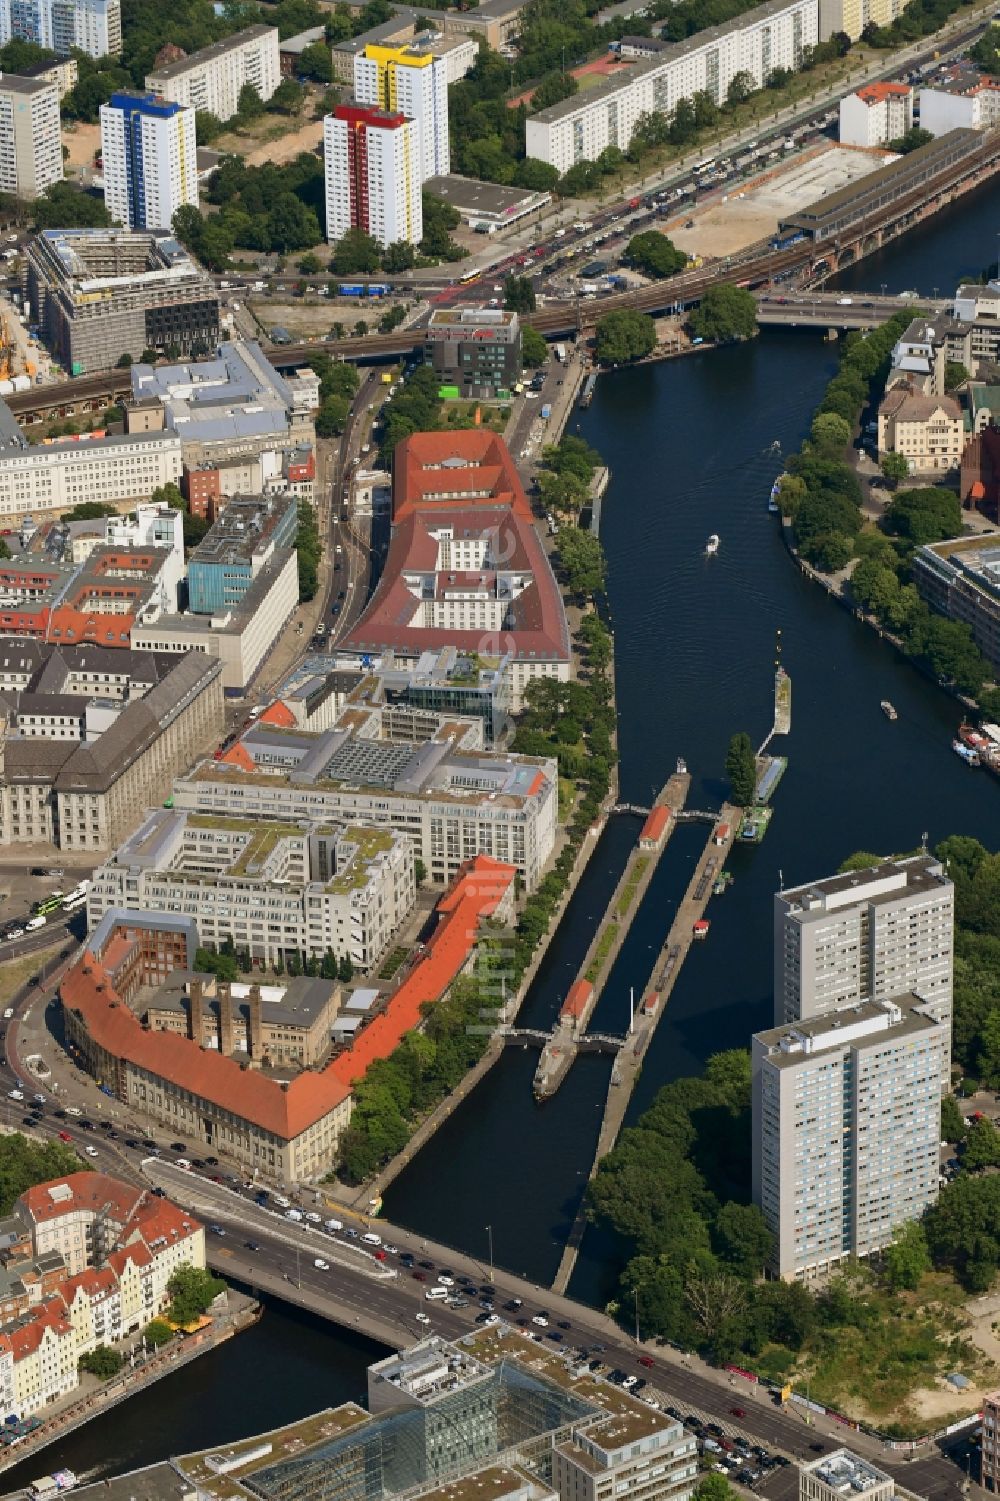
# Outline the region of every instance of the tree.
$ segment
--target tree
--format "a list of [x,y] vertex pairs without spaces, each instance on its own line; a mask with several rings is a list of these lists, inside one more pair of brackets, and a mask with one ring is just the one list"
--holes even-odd
[[63,180],[51,184],[32,206],[33,218],[38,229],[82,227],[106,227],[112,225],[111,217],[101,200],[95,195],[81,190],[68,181]]
[[604,590],[606,563],[600,542],[591,532],[582,530],[575,526],[566,525],[559,528],[556,539],[559,559],[565,574],[570,593],[579,598],[596,595]]
[[415,263],[416,255],[414,246],[406,241],[395,241],[387,246],[382,254],[382,267],[385,272],[392,274],[404,272],[412,269]]
[[301,86],[293,78],[284,78],[264,105],[267,112],[284,114],[289,116],[297,114],[303,99],[303,92]]
[[757,332],[756,303],[751,293],[743,288],[723,284],[707,287],[699,306],[690,314],[689,323],[693,335],[714,342],[725,343],[751,338]]
[[203,947],[196,950],[194,969],[198,972],[214,974],[219,980],[232,983],[239,977],[235,956],[228,952],[216,953]]
[[265,104],[256,88],[249,81],[241,87],[237,100],[238,116],[245,121],[260,117],[265,112]]
[[338,436],[343,433],[350,410],[350,402],[348,398],[340,395],[330,395],[322,402],[315,420],[316,435],[322,438],[330,438]]
[[121,368],[126,369],[131,367],[133,363],[133,358],[131,354],[127,352],[119,356],[116,362],[116,368]]
[[506,277],[504,284],[504,307],[522,314],[534,311],[536,306],[536,298],[534,288],[530,278],[511,274]]
[[734,107],[746,102],[757,87],[753,74],[746,71],[740,71],[734,76],[728,86],[726,100],[728,106]]
[[924,1274],[930,1270],[931,1264],[924,1230],[918,1222],[913,1221],[897,1229],[892,1243],[884,1252],[884,1262],[889,1285],[894,1290],[912,1290],[916,1288]]
[[880,469],[883,476],[894,488],[900,482],[909,477],[910,470],[908,461],[903,454],[892,451],[885,454],[880,463]]
[[828,574],[838,572],[847,566],[853,555],[852,539],[840,531],[829,531],[812,536],[801,545],[802,556],[819,571]]
[[461,216],[453,206],[425,189],[422,194],[422,209],[423,237],[420,244],[421,252],[426,256],[453,261],[463,259],[464,253],[451,237],[451,231],[461,223]]
[[143,1336],[147,1344],[155,1350],[169,1342],[174,1336],[174,1332],[164,1319],[158,1318],[152,1320],[143,1331]]
[[64,514],[63,520],[91,520],[118,514],[114,506],[104,502],[89,501],[87,502],[80,502]]
[[322,269],[322,264],[317,255],[311,251],[299,259],[297,263],[297,268],[301,275],[306,276],[315,275],[320,273]]
[[548,347],[544,338],[538,331],[529,325],[525,325],[522,330],[522,360],[525,367],[532,368],[537,368],[545,364],[548,356]]
[[167,482],[163,485],[155,487],[150,496],[151,502],[157,505],[164,505],[179,511],[185,511],[187,507],[183,494],[177,485],[173,482]]
[[889,149],[894,152],[905,155],[930,143],[934,138],[933,133],[918,126],[913,126],[901,136],[890,142]]
[[819,412],[814,419],[810,431],[810,438],[813,445],[819,452],[837,458],[851,441],[851,429],[849,423],[838,415],[828,412]]
[[198,146],[207,146],[223,132],[224,128],[223,122],[214,113],[204,110],[197,110],[195,114],[195,122],[196,142]]
[[353,977],[354,971],[354,965],[349,955],[345,952],[340,958],[338,965],[338,977],[341,982],[345,984],[349,983]]
[[340,276],[375,273],[379,270],[381,257],[380,248],[375,238],[359,227],[351,227],[336,244],[330,266],[331,271]]
[[530,106],[532,113],[536,113],[574,95],[578,91],[579,85],[576,78],[570,73],[564,73],[560,71],[553,71],[546,74],[540,81],[533,92]]
[[200,1269],[188,1264],[182,1264],[171,1276],[166,1285],[172,1300],[168,1310],[169,1319],[174,1323],[182,1325],[195,1321],[204,1313],[215,1298],[225,1290],[225,1282],[214,1276],[206,1269]]
[[747,807],[753,803],[756,791],[756,763],[749,735],[744,732],[738,732],[731,737],[725,763],[726,774],[730,784],[730,800],[738,806]]
[[886,531],[907,538],[915,547],[959,536],[962,530],[962,516],[960,500],[953,492],[940,488],[918,488],[898,492],[894,497],[883,519],[883,526]]
[[307,46],[300,55],[297,67],[298,76],[328,85],[333,82],[332,60],[330,47],[321,40]]
[[81,1370],[93,1375],[102,1380],[110,1379],[118,1374],[122,1366],[122,1357],[113,1349],[102,1343],[81,1356],[78,1363]]
[[618,365],[646,357],[656,346],[656,330],[654,320],[648,315],[629,309],[624,309],[604,315],[596,324],[595,351],[598,361],[604,365]]
[[702,1476],[693,1493],[694,1501],[737,1501],[737,1492],[724,1475],[712,1471]]
[[970,379],[969,372],[961,362],[948,360],[945,366],[945,392],[952,392]]
[[995,1125],[986,1117],[970,1125],[967,1132],[961,1158],[962,1168],[969,1172],[978,1172],[984,1169],[1000,1165],[1000,1136]]
[[714,1236],[719,1254],[741,1277],[751,1281],[763,1273],[773,1245],[773,1236],[757,1206],[730,1202],[723,1205],[716,1218]]
[[687,255],[675,247],[669,238],[656,231],[648,231],[632,236],[624,254],[629,263],[655,278],[666,278],[683,269],[687,262]]
[[956,1144],[964,1138],[966,1128],[964,1117],[953,1095],[947,1095],[942,1098],[941,1107],[941,1139],[951,1144]]

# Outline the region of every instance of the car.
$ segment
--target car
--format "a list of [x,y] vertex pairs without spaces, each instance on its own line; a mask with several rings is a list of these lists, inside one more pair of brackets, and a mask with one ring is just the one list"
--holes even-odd
[[825,1445],[818,1442],[809,1444],[809,1448],[811,1452],[821,1453],[825,1452]]
[[[76,1106],[67,1106],[65,1112],[67,1116],[81,1117],[83,1113],[81,1108]],[[155,1145],[155,1143],[150,1143],[150,1145]]]
[[443,1273],[440,1273],[437,1279],[438,1283],[446,1287],[452,1287],[455,1285],[453,1277]]
[[503,1306],[505,1311],[513,1312],[522,1306],[522,1300],[518,1298],[513,1298],[505,1302]]
[[102,1130],[108,1131],[112,1130],[113,1126],[112,1122],[108,1121],[101,1121],[100,1124]]
[[425,1272],[418,1270],[413,1270],[412,1275],[413,1279],[419,1282],[425,1282],[428,1280]]
[[8,1098],[17,1101],[22,1101],[24,1098],[24,1092],[18,1089],[12,1089],[8,1091]]
[[480,1313],[475,1320],[476,1324],[487,1327],[500,1323],[499,1316],[494,1313]]
[[461,1296],[452,1296],[447,1300],[450,1306],[457,1308],[465,1308],[470,1307],[469,1300]]
[[[54,1116],[56,1119],[63,1120],[67,1118],[67,1111],[63,1109],[59,1109],[54,1112]],[[139,1142],[131,1143],[131,1142],[127,1145],[133,1145],[138,1146]]]
[[162,1187],[156,1186],[151,1191],[154,1196],[165,1198],[166,1196],[166,1191]]
[[737,1406],[733,1406],[730,1410],[731,1414],[736,1417],[742,1419],[746,1418],[746,1412],[744,1408]]
[[786,1455],[778,1454],[772,1457],[775,1465],[782,1468],[790,1465],[791,1461]]
[[384,1251],[390,1255],[398,1255],[399,1253],[398,1248],[387,1243],[384,1246]]
[[66,1143],[70,1143],[72,1139],[71,1135],[63,1129],[58,1132],[58,1139]]
[[91,1157],[97,1157],[98,1153],[96,1148],[88,1143],[84,1149],[86,1154]]
[[373,1251],[374,1258],[378,1261],[383,1262],[387,1259],[384,1247]]
[[88,1119],[82,1118],[78,1121],[78,1125],[82,1130],[93,1131],[95,1128],[94,1123]]
[[415,1316],[417,1322],[424,1324],[430,1324],[431,1320],[428,1315],[422,1312],[417,1312]]
[[170,1149],[175,1152],[186,1153],[187,1149],[184,1143],[178,1142],[174,1142],[170,1144]]
[[252,1240],[245,1241],[245,1248],[253,1252],[258,1252],[260,1248],[259,1244]]
[[[157,1143],[151,1139],[144,1139],[142,1142],[142,1146],[148,1151],[153,1152],[157,1150]],[[66,1113],[74,1113],[70,1110]],[[77,1111],[75,1113],[78,1114],[81,1112]]]
[[35,1093],[32,1099],[41,1104],[47,1103],[47,1096],[40,1093]]
[[546,1337],[550,1340],[559,1343],[563,1342],[565,1337],[562,1333],[556,1330],[550,1330]]
[[304,1215],[305,1220],[316,1225],[322,1223],[322,1218],[320,1214],[314,1211],[309,1211]]
[[654,1359],[647,1355],[638,1357],[638,1363],[647,1369],[651,1369],[654,1367],[655,1363]]
[[207,1166],[215,1167],[219,1165],[219,1159],[214,1156],[208,1156],[205,1160]]
[[181,1169],[189,1172],[193,1170],[193,1165],[190,1159],[183,1157],[176,1158],[176,1166]]
[[225,1229],[220,1225],[216,1223],[211,1223],[208,1227],[210,1233],[220,1237],[224,1237],[226,1233]]
[[494,1298],[496,1295],[496,1287],[492,1284],[483,1284],[480,1288],[480,1292],[483,1297]]
[[543,1314],[536,1314],[531,1319],[532,1324],[538,1327],[548,1327],[548,1320]]
[[559,1320],[557,1326],[557,1327],[563,1330],[569,1330],[572,1326],[569,1320]]
[[314,1266],[318,1269],[326,1271],[330,1269],[330,1264],[323,1258],[318,1257],[314,1259]]
[[29,1115],[22,1118],[22,1125],[26,1127],[34,1127],[37,1123],[36,1118]]

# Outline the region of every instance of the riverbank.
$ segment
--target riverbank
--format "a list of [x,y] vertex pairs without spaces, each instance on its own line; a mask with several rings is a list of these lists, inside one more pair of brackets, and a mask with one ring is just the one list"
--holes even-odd
[[80,1395],[77,1391],[49,1410],[41,1427],[23,1438],[20,1442],[0,1451],[0,1472],[8,1470],[156,1384],[160,1380],[231,1340],[234,1336],[255,1325],[262,1315],[261,1305],[254,1299],[229,1288],[226,1294],[227,1310],[214,1315],[209,1327],[178,1339],[111,1380]]

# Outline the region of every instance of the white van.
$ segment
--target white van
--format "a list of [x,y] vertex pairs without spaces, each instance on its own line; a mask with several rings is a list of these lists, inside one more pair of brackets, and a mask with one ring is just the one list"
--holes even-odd
[[441,1286],[435,1286],[426,1291],[425,1296],[425,1300],[441,1300],[446,1299],[449,1295],[449,1290]]
[[291,1202],[287,1197],[277,1194],[272,1194],[272,1198],[273,1202],[283,1209],[289,1208]]
[[295,1208],[290,1208],[285,1211],[284,1217],[290,1221],[299,1222],[303,1220],[303,1212]]
[[382,1243],[381,1238],[377,1233],[371,1232],[367,1232],[362,1237],[363,1244],[374,1246],[380,1246]]
[[328,1232],[333,1233],[343,1230],[343,1223],[339,1220],[335,1218],[330,1218],[325,1223],[325,1228]]

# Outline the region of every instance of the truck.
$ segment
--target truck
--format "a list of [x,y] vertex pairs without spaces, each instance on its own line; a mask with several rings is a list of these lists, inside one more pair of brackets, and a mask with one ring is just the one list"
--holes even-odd
[[547,420],[551,417],[552,411],[552,405],[547,403],[541,406],[541,416],[543,420]]
[[560,363],[564,363],[566,359],[566,349],[564,344],[560,342],[555,345],[555,354],[556,358]]

